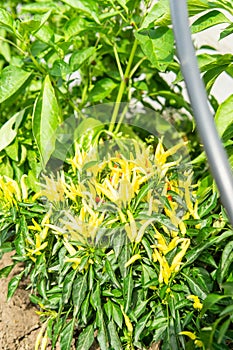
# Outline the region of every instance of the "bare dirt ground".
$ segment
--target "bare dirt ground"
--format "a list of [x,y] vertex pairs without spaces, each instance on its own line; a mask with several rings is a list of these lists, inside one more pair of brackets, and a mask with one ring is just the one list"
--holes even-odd
[[[11,273],[9,277],[0,279],[0,350],[33,350],[36,338],[40,328],[39,318],[35,311],[37,309],[29,302],[28,292],[24,290],[25,285],[21,284],[19,289],[15,293],[15,294],[11,300],[7,302],[7,284],[12,277],[22,269],[20,267],[16,267]],[[5,254],[0,261],[0,268],[11,264],[10,254]]]

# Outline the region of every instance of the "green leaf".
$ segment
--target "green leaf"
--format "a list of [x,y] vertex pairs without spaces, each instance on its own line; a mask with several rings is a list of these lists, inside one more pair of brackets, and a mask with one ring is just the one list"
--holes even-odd
[[31,72],[27,72],[20,68],[12,65],[8,66],[2,70],[0,77],[0,103],[4,102],[5,101],[21,90],[21,89],[30,77],[31,76]]
[[2,8],[0,8],[0,26],[2,29],[6,29],[6,30],[11,32],[12,33],[14,32],[13,27],[13,17],[7,11]]
[[147,29],[151,27],[158,26],[165,26],[169,24],[170,24],[170,17],[169,2],[168,0],[164,0],[162,1],[158,1],[148,12],[142,23],[140,30],[143,29]]
[[205,299],[203,303],[203,308],[202,308],[200,316],[203,316],[207,310],[211,309],[211,307],[220,301],[225,298],[227,298],[230,296],[216,294],[212,293],[205,298]]
[[87,324],[87,316],[90,309],[90,296],[89,293],[83,302],[81,308],[81,314],[82,322],[85,324]]
[[104,99],[104,98],[109,97],[111,93],[113,90],[117,85],[112,79],[108,78],[104,78],[96,82],[94,86],[94,87],[90,92],[88,98],[91,102],[97,102]]
[[25,111],[26,110],[23,110],[18,112],[5,123],[0,129],[0,151],[1,151],[7,147],[9,145],[10,145],[16,136],[17,135],[17,131],[22,121]]
[[154,214],[150,217],[156,220],[155,221],[165,226],[169,229],[173,231],[178,231],[177,227],[173,225],[168,217],[167,217],[163,214],[158,214],[152,213]]
[[78,343],[76,349],[77,350],[89,350],[91,346],[94,341],[94,328],[93,324],[88,326],[87,326],[78,337]]
[[167,69],[168,65],[173,61],[174,49],[174,41],[172,29],[165,27],[160,27],[155,29],[151,29],[147,31],[141,32],[135,32],[135,37],[139,42],[143,52],[147,57],[147,59],[151,62],[152,66],[163,72]]
[[66,304],[67,302],[68,304],[69,298],[70,298],[73,286],[74,280],[76,276],[76,270],[72,270],[69,274],[66,275],[63,283],[62,298],[62,302]]
[[219,283],[221,284],[222,283],[224,278],[227,274],[228,273],[230,273],[230,267],[233,262],[233,241],[232,241],[228,243],[224,248],[221,259],[221,262],[218,269],[218,275],[217,273],[218,278],[217,278]]
[[222,137],[227,128],[232,124],[233,120],[233,95],[230,95],[224,102],[220,104],[216,113],[215,120],[216,126],[220,137]]
[[12,270],[15,265],[13,264],[11,265],[3,267],[5,268],[0,269],[0,278],[4,277],[4,278],[8,277],[8,276]]
[[120,339],[117,332],[116,327],[113,321],[110,321],[107,326],[108,328],[110,340],[111,347],[115,350],[121,350],[123,349],[121,343]]
[[65,37],[66,41],[68,41],[71,37],[76,36],[81,33],[87,30],[93,26],[93,23],[81,17],[77,17],[73,18],[65,23],[64,29]]
[[114,271],[109,260],[106,260],[105,265],[106,272],[115,286],[117,288],[121,289],[121,286],[117,279]]
[[135,341],[138,342],[141,334],[145,328],[149,318],[150,318],[152,311],[152,309],[149,313],[141,318],[140,319],[136,324],[135,331],[134,330]]
[[227,331],[230,325],[231,321],[231,319],[229,318],[225,320],[219,329],[219,331],[217,343],[220,344],[221,344],[223,339],[226,334],[227,337]]
[[77,142],[85,149],[83,150],[89,151],[91,146],[95,144],[98,140],[97,136],[98,136],[99,132],[104,128],[104,124],[102,123],[98,120],[94,118],[87,118],[83,120],[82,121],[75,130],[74,135],[75,141],[77,138]]
[[70,60],[70,64],[73,71],[75,71],[79,69],[82,64],[95,54],[96,50],[96,48],[94,47],[90,47],[83,49],[73,53],[71,56]]
[[192,25],[191,30],[192,28],[192,33],[195,33],[200,32],[215,25],[223,23],[230,23],[230,20],[221,12],[217,10],[212,10],[214,11],[210,11],[197,19]]
[[61,334],[60,335],[60,349],[63,350],[70,350],[71,346],[71,344],[73,337],[75,322],[75,316],[73,319],[68,322],[62,330]]
[[193,294],[196,295],[202,299],[205,299],[207,296],[206,292],[203,291],[203,289],[201,289],[200,285],[192,278],[186,274],[182,273],[183,276],[185,277],[186,281],[188,284]]
[[74,309],[74,315],[78,315],[79,311],[80,311],[81,305],[86,296],[87,286],[87,273],[85,273],[85,275],[77,277],[73,284],[73,289],[72,294]]
[[14,294],[23,276],[24,273],[24,269],[21,273],[13,277],[10,281],[8,285],[8,290],[7,297],[8,301]]
[[101,308],[101,304],[100,287],[100,283],[98,280],[95,288],[91,295],[91,299],[93,307],[97,310],[100,310]]
[[43,15],[37,15],[33,17],[33,18],[29,20],[25,20],[20,22],[20,29],[21,27],[24,31],[30,33],[28,34],[34,33],[40,29],[45,23],[49,18],[52,12],[50,9],[48,12]]
[[210,213],[210,211],[214,209],[216,207],[217,201],[217,197],[218,197],[216,192],[214,192],[209,199],[204,202],[199,208],[198,213],[200,217],[201,218],[205,216]]
[[33,117],[33,134],[40,152],[41,158],[44,166],[46,165],[51,155],[55,149],[56,137],[56,133],[55,133],[59,123],[60,111],[56,96],[50,80],[49,76],[46,76],[42,90],[41,94],[37,99],[34,106]]
[[207,0],[188,0],[188,8],[189,16],[192,16],[202,12],[206,10],[209,10],[209,1]]
[[122,328],[123,316],[122,312],[119,306],[114,303],[112,303],[112,315],[114,322],[119,326],[117,327]]
[[98,17],[98,4],[96,1],[92,0],[62,0],[63,2],[76,9],[80,11],[80,12],[84,12],[85,14],[89,15],[98,23],[100,23]]
[[127,315],[127,313],[130,307],[131,303],[133,290],[134,284],[132,274],[132,269],[130,269],[130,271],[126,277],[124,278],[123,285],[123,292],[125,305],[124,306],[124,310]]
[[228,36],[229,34],[230,36],[233,32],[233,23],[228,26],[222,31],[221,30],[220,36],[220,40]]

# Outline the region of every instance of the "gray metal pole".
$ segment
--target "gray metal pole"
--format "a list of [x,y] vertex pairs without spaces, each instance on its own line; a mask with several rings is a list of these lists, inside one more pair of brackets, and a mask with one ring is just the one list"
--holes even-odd
[[226,152],[221,142],[215,126],[213,115],[211,114],[208,102],[207,94],[202,80],[200,74],[193,44],[192,45],[191,35],[189,27],[188,14],[186,0],[170,0],[170,4],[173,28],[179,60],[180,60],[181,69],[185,82],[189,96],[197,126],[209,163],[211,171],[219,190],[222,203],[226,210],[232,226],[233,226],[233,175],[228,160]]

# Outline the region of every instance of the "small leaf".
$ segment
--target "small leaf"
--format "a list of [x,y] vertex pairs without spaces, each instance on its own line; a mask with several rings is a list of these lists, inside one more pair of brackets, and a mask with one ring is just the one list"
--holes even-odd
[[90,91],[88,99],[92,102],[97,102],[109,96],[113,90],[117,85],[112,79],[108,78],[104,78],[96,82],[94,86],[94,88]]
[[24,272],[23,270],[21,273],[13,277],[10,281],[8,285],[8,290],[7,297],[8,301],[14,294],[23,276]]
[[1,151],[11,144],[12,140],[13,141],[17,134],[17,131],[20,125],[24,115],[25,111],[26,110],[23,110],[18,112],[5,123],[0,129],[0,151]]
[[121,289],[121,286],[117,279],[114,271],[109,260],[106,260],[105,265],[106,271],[111,280],[116,287],[117,288]]
[[149,318],[150,318],[152,311],[152,309],[148,314],[142,317],[136,324],[135,330],[134,331],[135,341],[138,342],[139,340],[139,338],[141,334],[145,328]]
[[13,264],[14,265],[5,266],[4,268],[0,269],[0,278],[5,277],[5,278],[8,277],[8,276],[12,270],[15,265]]
[[33,117],[33,134],[39,149],[42,161],[44,166],[46,165],[51,155],[55,149],[56,137],[56,130],[59,123],[60,111],[54,90],[51,83],[49,76],[46,76],[44,83],[43,88],[39,97],[36,101],[34,106]]
[[112,303],[112,315],[114,322],[119,326],[117,327],[122,328],[123,316],[122,312],[119,306],[114,303]]
[[71,56],[70,60],[70,64],[73,71],[78,70],[82,64],[95,54],[96,50],[96,48],[94,47],[89,47],[84,49],[83,49],[73,53]]
[[217,279],[220,284],[222,283],[224,278],[227,274],[228,272],[230,275],[230,267],[233,262],[233,241],[230,241],[224,248],[221,259],[221,263],[219,266],[217,276],[218,276]]
[[62,301],[64,304],[68,303],[69,299],[70,298],[73,286],[74,280],[76,276],[76,270],[72,270],[69,274],[66,275],[63,284],[62,297]]
[[186,274],[182,273],[183,276],[185,277],[186,281],[188,284],[190,288],[190,289],[195,296],[196,294],[199,298],[204,299],[208,296],[207,295],[206,292],[201,289],[200,285],[192,278]]
[[5,101],[9,98],[11,97],[18,92],[20,92],[20,90],[30,77],[31,76],[31,72],[27,72],[20,68],[12,65],[10,65],[5,68],[2,71],[0,75],[0,103],[1,103]]
[[169,1],[167,0],[162,0],[164,1],[159,1],[149,10],[147,15],[146,16],[143,21],[140,29],[147,29],[151,27],[153,27],[157,25],[164,26],[168,25],[170,22],[170,18]]
[[87,326],[78,337],[78,342],[76,350],[89,350],[91,346],[94,341],[94,328],[93,324],[88,326]]

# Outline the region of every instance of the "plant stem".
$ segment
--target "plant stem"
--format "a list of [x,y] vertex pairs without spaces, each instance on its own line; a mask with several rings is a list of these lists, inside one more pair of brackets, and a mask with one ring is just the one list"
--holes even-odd
[[24,51],[18,46],[13,42],[12,41],[5,38],[1,36],[0,35],[0,40],[4,41],[5,42],[10,44],[20,51],[22,54],[26,56],[27,54],[28,53]]
[[112,116],[109,128],[110,133],[111,132],[113,132],[114,126],[114,125],[116,122],[116,121],[120,106],[120,102],[121,102],[124,91],[130,75],[130,71],[135,53],[138,45],[137,40],[135,39],[130,55],[129,59],[125,72],[124,76],[121,82],[116,100]]

